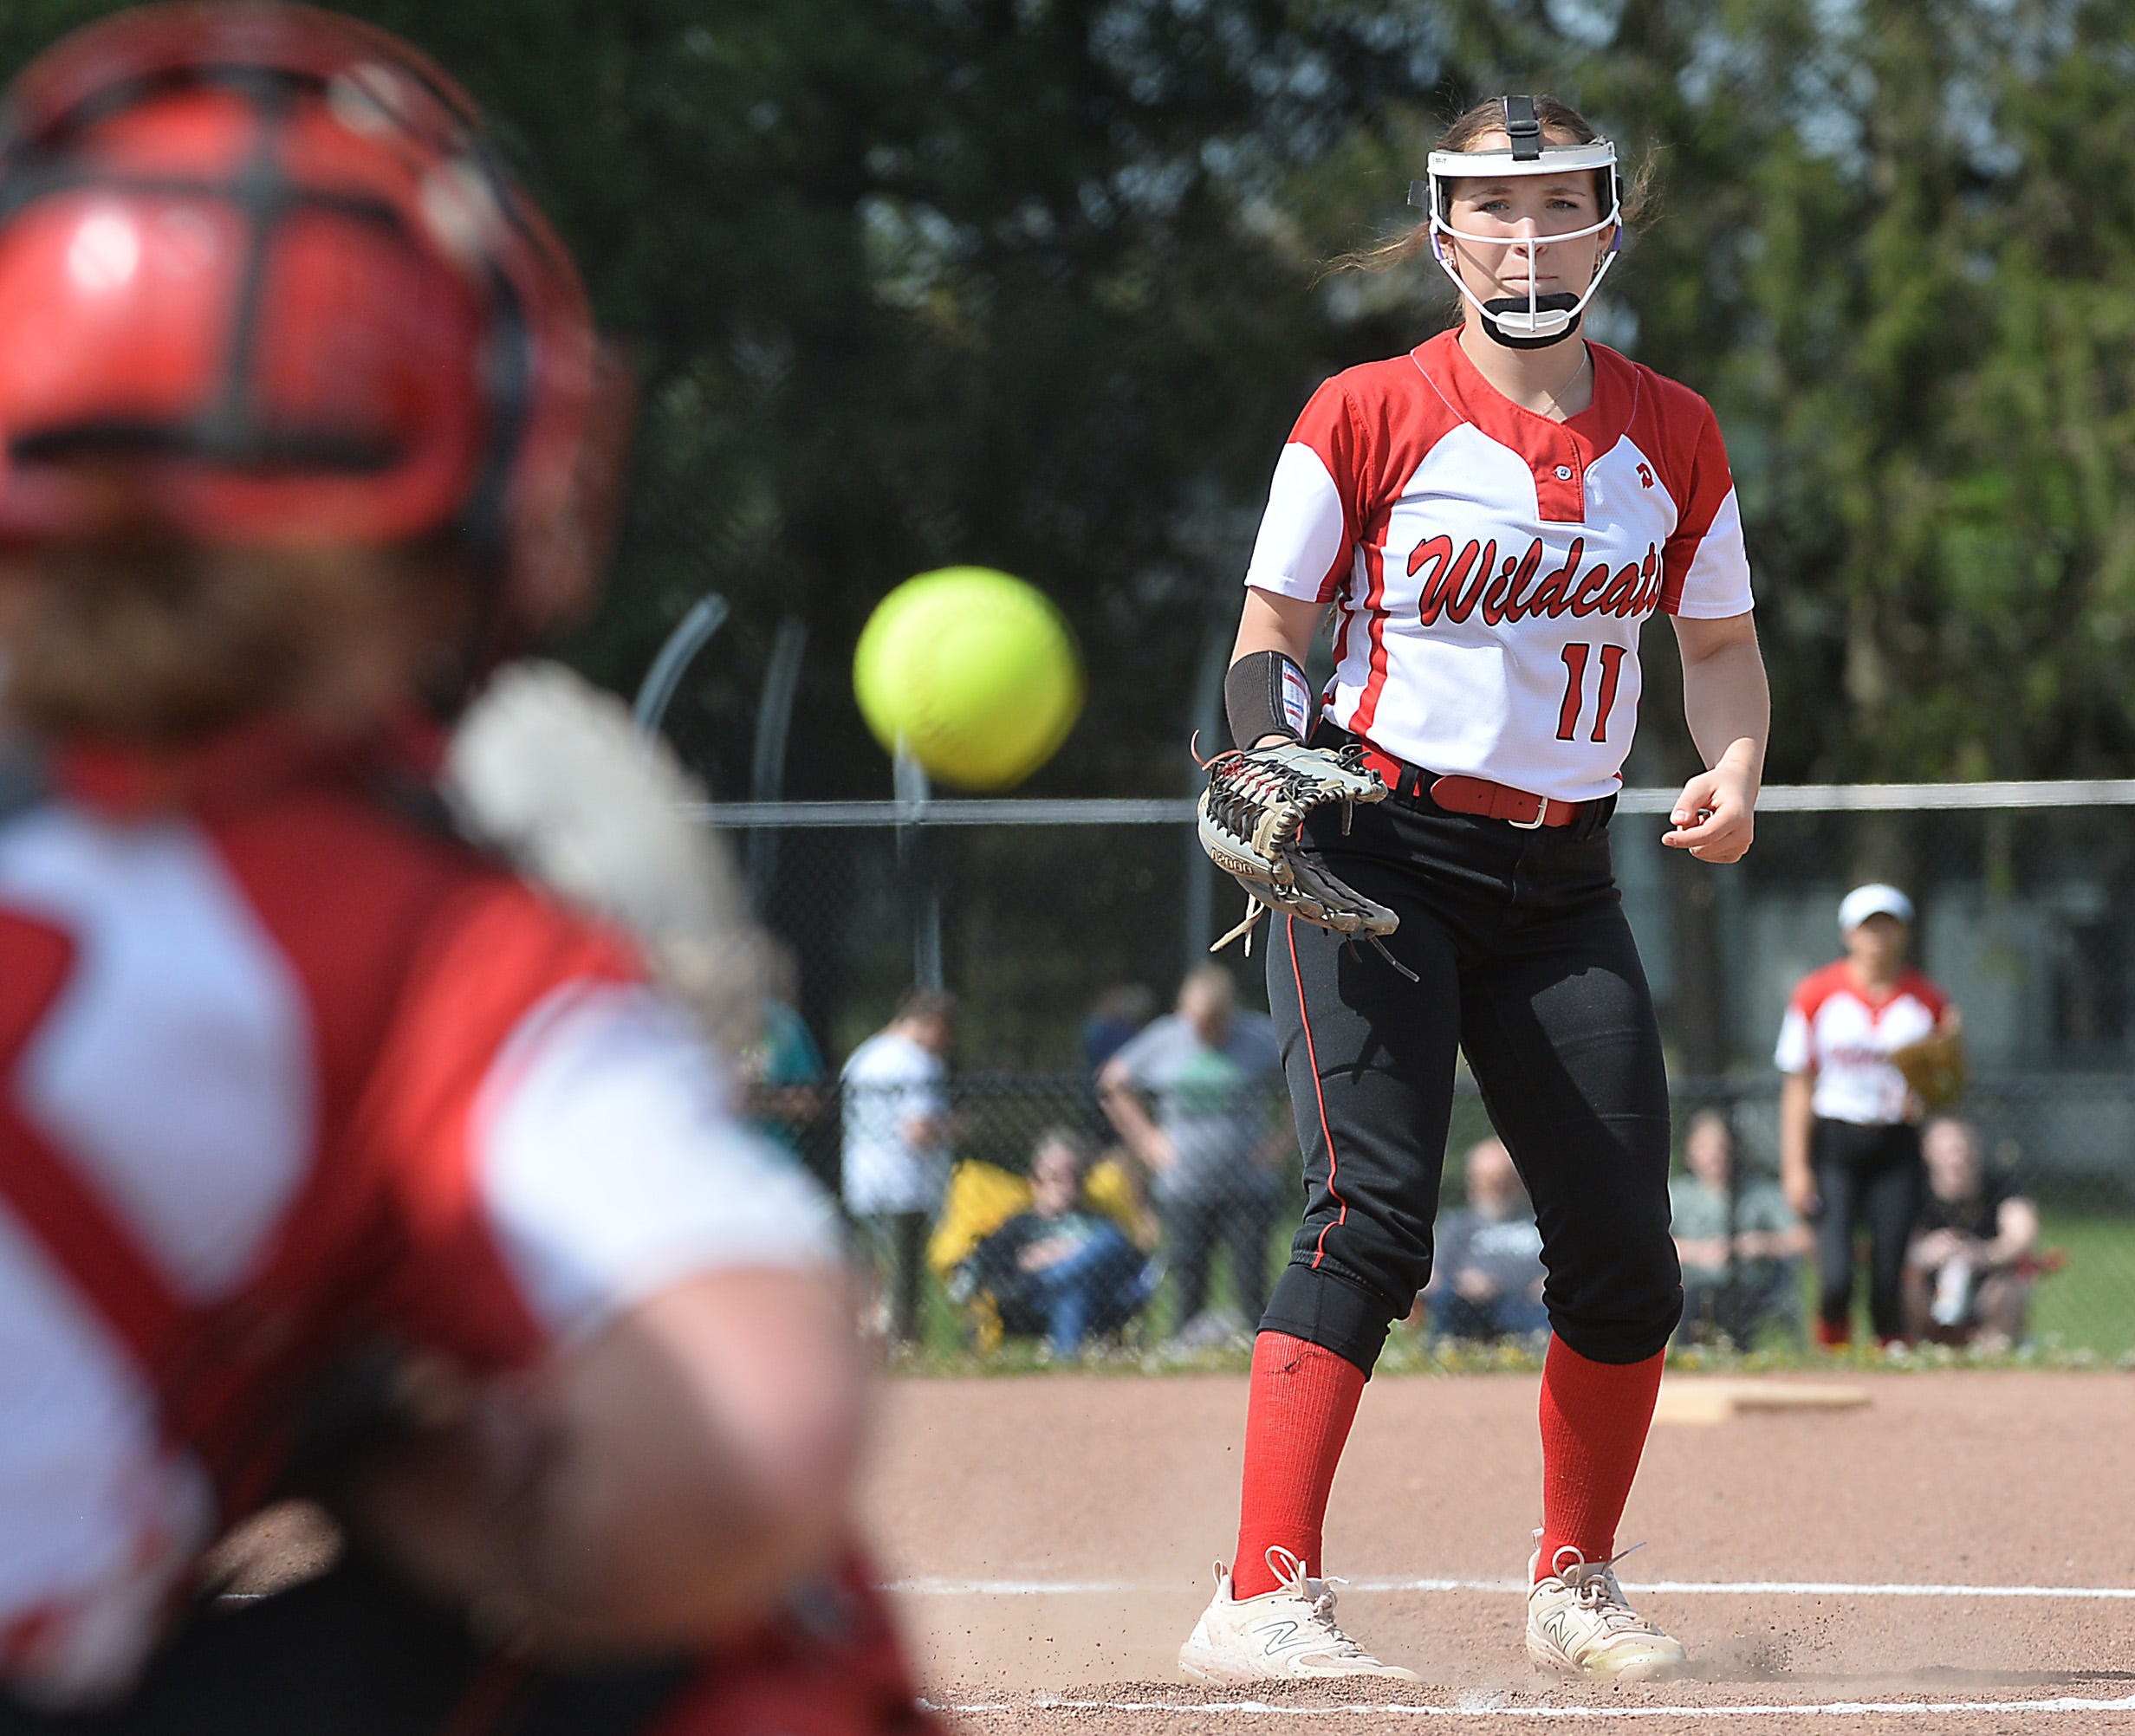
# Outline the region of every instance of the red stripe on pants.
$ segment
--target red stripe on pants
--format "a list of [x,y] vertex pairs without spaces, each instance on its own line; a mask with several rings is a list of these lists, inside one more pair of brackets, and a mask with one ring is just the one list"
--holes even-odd
[[1306,1042],[1308,1065],[1312,1072],[1316,1106],[1327,1154],[1327,1183],[1329,1194],[1335,1199],[1339,1208],[1337,1217],[1323,1226],[1316,1240],[1312,1266],[1316,1268],[1324,1258],[1324,1244],[1328,1229],[1347,1221],[1347,1205],[1335,1185],[1337,1161],[1327,1112],[1295,937],[1295,917],[1285,916],[1285,927],[1296,988],[1300,1020]]

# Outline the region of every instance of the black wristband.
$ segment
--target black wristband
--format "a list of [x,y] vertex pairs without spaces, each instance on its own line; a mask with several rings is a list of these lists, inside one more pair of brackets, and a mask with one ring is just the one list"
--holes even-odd
[[1313,707],[1309,686],[1297,662],[1282,651],[1270,650],[1245,654],[1230,665],[1224,682],[1225,714],[1236,747],[1248,749],[1271,734],[1302,742],[1311,728]]

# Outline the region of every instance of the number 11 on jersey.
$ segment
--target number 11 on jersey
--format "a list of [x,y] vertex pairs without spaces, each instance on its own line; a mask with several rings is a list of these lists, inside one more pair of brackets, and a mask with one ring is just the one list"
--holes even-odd
[[[1565,644],[1561,653],[1567,671],[1566,690],[1561,708],[1557,740],[1574,741],[1584,705],[1584,677],[1594,647],[1582,641]],[[1627,648],[1619,644],[1600,646],[1599,693],[1591,741],[1605,742],[1608,720],[1618,694],[1621,667]]]

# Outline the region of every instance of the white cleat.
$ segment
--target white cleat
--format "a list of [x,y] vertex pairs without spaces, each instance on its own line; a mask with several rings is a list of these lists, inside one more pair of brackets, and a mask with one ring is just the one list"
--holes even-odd
[[1366,1676],[1411,1683],[1423,1680],[1413,1672],[1378,1660],[1343,1633],[1334,1619],[1335,1581],[1308,1577],[1303,1563],[1292,1552],[1275,1545],[1266,1551],[1267,1563],[1282,1583],[1272,1591],[1242,1599],[1234,1597],[1231,1576],[1222,1563],[1216,1564],[1216,1594],[1178,1654],[1181,1670],[1188,1676],[1211,1684]]
[[[1587,1564],[1574,1548],[1559,1549],[1554,1571],[1533,1584],[1528,1597],[1525,1648],[1535,1663],[1565,1674],[1632,1681],[1665,1680],[1683,1674],[1689,1665],[1684,1646],[1627,1605],[1610,1562]],[[1529,1558],[1530,1577],[1538,1564],[1539,1555]]]

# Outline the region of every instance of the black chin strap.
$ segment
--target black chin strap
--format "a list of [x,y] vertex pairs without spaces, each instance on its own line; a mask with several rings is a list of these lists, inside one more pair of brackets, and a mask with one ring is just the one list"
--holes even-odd
[[[1566,341],[1578,332],[1583,319],[1583,308],[1574,314],[1561,331],[1547,336],[1515,336],[1503,330],[1494,314],[1524,313],[1530,305],[1524,297],[1496,298],[1484,303],[1482,321],[1487,334],[1500,346],[1517,350],[1535,350],[1547,348]],[[1538,311],[1567,311],[1577,307],[1578,297],[1564,292],[1554,292],[1537,298],[1535,305]]]

